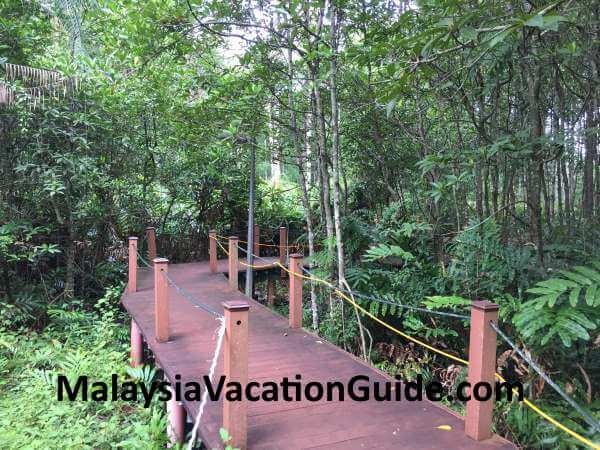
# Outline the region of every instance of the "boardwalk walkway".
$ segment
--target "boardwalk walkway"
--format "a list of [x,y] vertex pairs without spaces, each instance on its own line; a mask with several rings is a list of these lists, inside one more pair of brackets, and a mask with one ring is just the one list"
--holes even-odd
[[[348,400],[342,402],[250,402],[248,408],[248,448],[256,450],[293,449],[510,449],[514,446],[497,436],[482,442],[477,442],[465,436],[463,420],[445,408],[429,402],[356,402]],[[348,353],[304,330],[288,328],[288,321],[259,303],[249,299],[240,292],[232,292],[223,273],[227,271],[227,260],[219,260],[217,273],[210,273],[208,262],[177,264],[169,266],[169,276],[180,286],[216,310],[222,310],[221,302],[244,299],[250,303],[249,320],[249,381],[280,381],[284,377],[292,378],[301,373],[303,381],[339,381],[344,382],[356,375],[368,375],[372,382],[390,380],[388,376],[367,365]],[[201,382],[201,376],[207,374],[215,346],[214,335],[218,325],[214,318],[192,304],[170,287],[169,298],[171,340],[166,343],[157,343],[154,334],[154,298],[152,269],[138,269],[137,292],[123,294],[122,303],[137,324],[156,359],[171,381],[179,373],[182,382]],[[199,434],[208,449],[222,448],[218,431],[222,423],[222,404],[209,402],[202,418]],[[188,402],[183,405],[192,418],[196,417],[199,402]],[[216,375],[223,373],[222,357]],[[442,425],[449,425],[451,430],[438,429]]]

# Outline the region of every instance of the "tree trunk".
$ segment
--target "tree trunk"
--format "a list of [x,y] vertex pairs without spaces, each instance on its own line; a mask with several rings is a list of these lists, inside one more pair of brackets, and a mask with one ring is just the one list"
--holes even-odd
[[596,135],[595,104],[594,97],[589,102],[586,111],[585,149],[583,177],[582,198],[582,211],[584,219],[589,219],[593,218],[594,208],[594,164],[596,157],[596,153],[597,139]]
[[543,125],[540,107],[540,67],[526,67],[526,75],[528,107],[528,118],[530,130],[530,138],[532,149],[532,154],[527,179],[527,197],[529,216],[530,233],[531,241],[536,245],[538,254],[538,261],[543,266],[544,258],[541,200],[541,185],[543,178],[543,157],[541,153],[541,139],[543,132]]
[[318,138],[319,155],[320,177],[320,184],[322,195],[322,208],[324,213],[326,225],[327,241],[329,258],[331,263],[335,260],[334,235],[334,224],[330,202],[331,197],[330,192],[330,182],[326,150],[325,121],[318,79],[318,75],[314,67],[311,71],[313,90],[315,101],[316,116],[314,121],[316,125],[316,131]]
[[[303,146],[300,141],[295,107],[293,87],[294,71],[292,56],[293,35],[290,29],[288,39],[289,39],[288,54],[288,69],[289,83],[288,104],[290,111],[290,125],[299,171],[299,179],[302,195],[302,201],[306,222],[309,247],[309,259],[312,261],[312,257],[314,253],[314,242],[313,221],[310,206],[309,190],[307,180],[305,174],[306,167],[305,163],[308,161],[308,149],[309,143],[306,135],[304,135]],[[316,290],[313,280],[311,278],[310,283],[310,295],[311,301],[312,323],[313,330],[318,330],[318,310]],[[304,122],[304,130],[308,130],[308,124],[306,119]],[[308,268],[312,268],[312,262],[311,262]]]
[[333,198],[334,220],[337,250],[338,284],[341,288],[345,279],[344,260],[343,239],[341,223],[340,204],[340,168],[339,160],[340,156],[339,137],[339,106],[337,96],[337,49],[339,25],[339,11],[337,7],[332,4],[331,9],[331,43],[332,51],[330,77],[331,120],[332,154]]

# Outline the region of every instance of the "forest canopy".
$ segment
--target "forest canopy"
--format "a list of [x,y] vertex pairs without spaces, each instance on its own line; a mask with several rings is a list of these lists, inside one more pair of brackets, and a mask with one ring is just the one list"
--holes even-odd
[[[524,383],[529,397],[582,436],[600,443],[600,430],[589,421],[600,421],[600,82],[600,3],[595,1],[389,0],[286,0],[229,2],[220,0],[4,0],[0,5],[0,370],[0,394],[16,398],[49,389],[32,370],[63,371],[70,362],[30,361],[22,349],[51,352],[56,338],[90,352],[97,345],[113,346],[109,366],[125,372],[124,315],[117,302],[125,279],[127,236],[142,236],[146,227],[155,226],[160,254],[174,263],[206,259],[211,228],[223,235],[247,232],[252,158],[256,158],[255,219],[266,243],[277,243],[279,226],[289,227],[289,241],[303,250],[307,268],[337,287],[356,294],[359,303],[377,317],[454,354],[465,354],[469,331],[459,319],[429,316],[418,308],[468,313],[472,300],[487,299],[500,305],[499,325],[589,416],[582,417],[506,342],[498,340],[498,372]],[[305,285],[307,328],[389,373],[440,379],[448,389],[465,377],[465,370],[398,337],[311,282]],[[573,448],[583,444],[525,408],[506,402],[496,405],[495,432],[525,448]],[[162,411],[129,416],[124,405],[107,426],[151,420],[150,429],[135,432],[163,444],[158,432]],[[3,448],[20,447],[15,433],[0,439]],[[98,320],[102,331],[92,339],[84,337]],[[464,405],[457,401],[447,405],[462,413]],[[0,428],[18,425],[0,417]]]

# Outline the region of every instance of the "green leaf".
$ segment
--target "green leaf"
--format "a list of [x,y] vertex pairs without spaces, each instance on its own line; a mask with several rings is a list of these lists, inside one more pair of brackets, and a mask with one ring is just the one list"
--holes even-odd
[[[575,284],[570,287],[574,287],[581,284],[585,284],[589,285],[593,282],[586,277],[577,273],[563,270],[559,272],[571,280],[578,284]],[[561,281],[565,282],[568,280],[562,280]]]
[[587,278],[592,281],[596,283],[600,283],[600,273],[593,269],[587,267],[581,266],[576,266],[572,269],[580,273]]
[[569,297],[569,301],[571,305],[571,306],[575,307],[577,305],[580,293],[582,288],[580,287],[573,289],[570,293]]
[[220,437],[223,443],[227,443],[231,438],[228,433],[228,431],[224,428],[220,428],[219,431]]

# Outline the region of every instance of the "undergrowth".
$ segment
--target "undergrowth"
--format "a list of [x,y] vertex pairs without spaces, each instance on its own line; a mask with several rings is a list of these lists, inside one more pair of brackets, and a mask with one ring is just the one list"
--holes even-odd
[[106,402],[57,400],[56,375],[64,374],[71,380],[80,375],[88,375],[90,383],[99,380],[110,384],[111,374],[117,374],[121,380],[129,378],[127,357],[129,348],[127,328],[123,326],[122,315],[118,307],[119,288],[109,289],[92,310],[85,310],[74,302],[48,309],[49,321],[43,332],[22,329],[10,331],[0,327],[0,449],[78,449],[85,448],[106,449],[110,448],[151,449],[163,449],[166,442],[166,420],[160,404],[156,401],[147,409],[140,403],[125,402],[120,400]]

